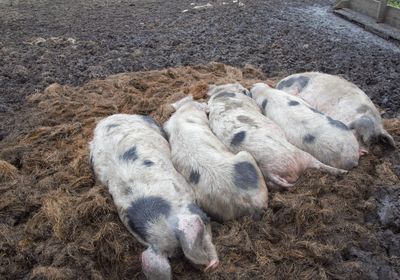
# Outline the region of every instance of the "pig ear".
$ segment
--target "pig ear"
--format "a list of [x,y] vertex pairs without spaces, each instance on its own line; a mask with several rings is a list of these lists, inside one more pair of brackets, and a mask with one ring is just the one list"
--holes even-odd
[[188,253],[199,244],[202,240],[204,234],[205,228],[204,224],[199,216],[195,215],[180,215],[178,218],[177,230],[178,232],[178,238],[182,246],[185,255]]
[[391,149],[395,149],[395,144],[394,140],[390,134],[385,131],[380,135],[379,136],[379,142],[386,148]]
[[141,259],[142,261],[142,269],[147,279],[172,279],[171,272],[171,268],[168,260],[166,256],[165,256],[160,253],[156,252],[150,247],[142,253]]
[[192,263],[200,265],[209,265],[209,260],[207,254],[204,250],[203,241],[206,230],[204,224],[201,219],[198,215],[181,215],[178,217],[177,232],[177,236],[179,240],[182,250],[186,258],[190,260]]
[[193,263],[199,265],[205,265],[207,270],[216,268],[219,262],[216,250],[211,240],[211,237],[208,232],[200,216],[196,215],[178,215],[177,234],[178,238],[181,245],[182,250],[186,258],[187,258]]
[[179,100],[172,104],[171,104],[174,109],[177,110],[184,104],[187,102],[191,101],[193,100],[193,96],[191,95],[189,95]]

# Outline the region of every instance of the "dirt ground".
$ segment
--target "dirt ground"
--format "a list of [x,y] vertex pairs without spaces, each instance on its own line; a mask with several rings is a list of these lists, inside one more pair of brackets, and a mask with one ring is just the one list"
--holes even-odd
[[[250,63],[259,68],[270,77],[282,76],[302,71],[316,70],[334,74],[341,74],[363,88],[377,105],[381,107],[385,117],[399,117],[400,97],[400,50],[398,45],[386,41],[328,12],[333,0],[296,0],[284,1],[240,0],[235,3],[231,0],[194,0],[190,1],[128,0],[0,0],[0,140],[12,132],[16,125],[12,116],[19,115],[26,96],[43,89],[54,81],[61,84],[80,85],[89,80],[123,72],[142,71],[208,63],[214,61],[240,67]],[[208,8],[198,9],[193,8],[209,2],[212,6]]]
[[[143,247],[131,237],[119,220],[107,190],[95,182],[88,165],[87,145],[96,121],[102,117],[121,112],[151,114],[161,123],[172,113],[168,103],[190,92],[201,98],[208,83],[240,80],[246,87],[256,81],[269,79],[272,84],[277,79],[296,72],[314,70],[341,75],[359,85],[379,107],[385,118],[385,125],[398,144],[400,140],[400,50],[398,43],[385,41],[330,13],[328,9],[332,0],[279,1],[243,0],[234,3],[230,1],[208,1],[212,7],[195,9],[207,1],[63,0],[0,0],[0,279],[143,279],[138,257]],[[398,149],[394,153],[382,155],[379,150],[362,159],[358,168],[339,178],[313,171],[307,172],[293,192],[270,194],[270,208],[259,223],[246,219],[222,225],[213,223],[213,234],[222,266],[212,274],[204,274],[195,270],[181,257],[172,261],[175,279],[400,279],[400,154]],[[207,63],[212,61],[222,62],[239,68]],[[147,71],[110,76],[118,72]],[[187,65],[194,67],[168,69]]]
[[[121,74],[102,80],[93,80],[79,87],[62,86],[54,83],[42,93],[31,95],[28,102],[31,108],[23,118],[29,119],[32,129],[22,136],[0,142],[0,222],[0,273],[2,279],[142,279],[139,256],[143,248],[128,232],[121,223],[106,188],[96,183],[88,165],[88,143],[97,120],[116,112],[150,114],[161,124],[174,111],[168,104],[189,93],[199,98],[203,98],[208,84],[239,81],[246,86],[266,78],[262,73],[249,66],[241,70],[213,62],[211,65]],[[361,160],[359,167],[342,177],[336,177],[314,171],[307,172],[292,192],[270,193],[269,209],[258,223],[247,218],[224,224],[213,223],[213,235],[221,261],[221,268],[210,274],[204,274],[194,269],[182,258],[173,259],[172,264],[175,279],[400,279],[400,158],[398,150],[381,158],[371,154]],[[400,119],[385,120],[386,127],[398,144],[400,137]]]

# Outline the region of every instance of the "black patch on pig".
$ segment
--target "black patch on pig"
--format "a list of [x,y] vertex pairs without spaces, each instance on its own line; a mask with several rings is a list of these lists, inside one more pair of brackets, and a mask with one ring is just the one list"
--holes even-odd
[[288,105],[291,106],[296,106],[300,104],[298,101],[297,101],[292,100],[288,102]]
[[168,139],[168,137],[166,133],[162,127],[159,127],[161,134],[163,138]]
[[145,166],[149,167],[155,164],[154,163],[154,162],[150,160],[144,160],[143,163]]
[[298,90],[301,91],[306,87],[309,81],[309,78],[304,76],[299,76],[297,77],[292,77],[286,80],[281,81],[277,86],[276,88],[280,90],[284,89],[282,88],[286,88],[290,87],[296,83],[298,86]]
[[222,93],[217,93],[219,94],[215,95],[214,99],[216,99],[226,97],[234,97],[236,96],[235,93],[231,92],[220,92]]
[[243,123],[249,124],[248,123],[253,121],[252,119],[246,116],[242,115],[241,115],[237,117],[237,120]]
[[158,128],[159,126],[154,120],[151,116],[145,115],[139,115],[141,119],[147,123],[152,125],[156,125]]
[[115,124],[110,124],[106,126],[107,128],[107,132],[111,131],[109,130],[111,129],[119,126],[121,125]]
[[207,214],[203,212],[201,208],[199,208],[196,204],[192,203],[188,205],[188,207],[189,211],[193,214],[200,216],[200,217],[203,221],[205,225],[206,224],[210,223],[210,219],[207,215]]
[[189,182],[191,183],[198,184],[200,180],[200,173],[198,171],[192,170],[189,177]]
[[291,78],[284,80],[278,83],[278,86],[277,84],[276,89],[282,90],[284,88],[291,87],[294,83],[296,79],[294,78],[296,77],[291,77]]
[[242,107],[242,103],[235,100],[229,100],[229,102],[225,102],[224,105],[224,107],[226,111],[235,109],[240,108]]
[[126,196],[130,195],[131,193],[132,195],[132,189],[129,187],[123,187],[121,190],[122,194]]
[[323,115],[324,114],[314,108],[310,107],[309,108],[310,110],[315,113]]
[[244,115],[239,115],[236,119],[242,123],[247,124],[252,126],[257,127],[257,125],[255,121],[249,117],[248,117]]
[[303,138],[303,142],[307,144],[311,144],[315,142],[315,136],[314,136],[310,134],[306,134]]
[[231,145],[233,146],[241,144],[244,140],[246,136],[246,132],[245,131],[241,131],[237,133],[236,133],[232,139],[231,141]]
[[357,131],[364,130],[373,130],[374,126],[374,123],[372,119],[368,116],[365,116],[365,115],[360,118],[356,120],[349,124],[349,128],[351,129],[355,129],[360,135],[361,133]]
[[258,177],[257,172],[255,168],[250,162],[244,161],[245,162],[240,162],[235,164],[234,167],[234,182],[237,187],[245,190],[258,188]]
[[134,146],[129,149],[122,155],[122,159],[126,161],[134,161],[138,159],[137,150],[136,151],[136,146]]
[[156,220],[162,216],[168,217],[170,213],[171,209],[171,205],[164,199],[160,197],[156,196],[150,196],[146,197],[142,197],[131,203],[130,207],[127,209],[128,223],[129,227],[136,233],[144,240],[146,240],[149,223]]
[[298,83],[299,87],[299,91],[301,91],[308,85],[309,79],[308,77],[303,76],[299,76],[298,78],[297,76],[297,80],[296,82]]
[[251,98],[253,98],[251,91],[249,91],[245,89],[244,91],[243,89],[243,94],[244,94],[250,97]]
[[160,131],[162,136],[166,139],[167,139],[167,136],[165,132],[161,126],[156,122],[155,121],[151,116],[145,115],[138,115],[144,122],[150,125],[153,125],[159,128]]
[[191,123],[197,123],[192,119],[186,119],[186,122]]
[[345,124],[340,121],[332,119],[332,118],[328,116],[326,117],[330,125],[331,125],[343,130],[349,130],[349,129]]
[[264,111],[267,105],[268,101],[266,98],[265,98],[262,103],[262,107]]
[[365,113],[369,111],[370,111],[370,107],[367,105],[364,104],[360,106],[356,109],[357,113]]

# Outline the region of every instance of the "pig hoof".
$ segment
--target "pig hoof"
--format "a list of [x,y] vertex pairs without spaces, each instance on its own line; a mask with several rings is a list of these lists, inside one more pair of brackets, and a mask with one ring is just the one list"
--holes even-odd
[[209,263],[209,264],[204,270],[204,272],[206,272],[210,270],[213,270],[217,268],[219,264],[219,260],[217,259],[213,260]]
[[289,188],[294,186],[294,184],[292,183],[290,183],[285,179],[277,175],[270,175],[269,178],[271,182],[281,187]]

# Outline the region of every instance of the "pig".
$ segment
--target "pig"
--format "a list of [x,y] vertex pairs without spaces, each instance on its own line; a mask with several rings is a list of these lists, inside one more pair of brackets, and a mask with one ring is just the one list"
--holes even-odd
[[308,168],[312,168],[321,169],[333,174],[339,174],[346,173],[346,170],[341,170],[325,165],[309,154],[299,149],[287,141],[284,133],[281,128],[268,118],[262,114],[258,105],[253,99],[248,96],[250,92],[239,84],[237,83],[218,86],[210,86],[208,93],[210,97],[208,103],[210,128],[214,133],[225,145],[232,152],[237,153],[241,151],[248,151],[256,160],[270,188],[275,189],[288,188],[293,187],[300,176]]
[[101,120],[95,128],[94,137],[90,144],[90,154],[91,164],[96,176],[102,184],[106,185],[116,206],[120,219],[133,236],[147,248],[141,255],[142,268],[145,275],[148,279],[171,279],[171,269],[168,258],[176,255],[181,249],[186,258],[190,260],[195,266],[205,266],[207,270],[214,268],[218,265],[218,259],[215,247],[212,242],[209,217],[194,203],[193,193],[185,179],[177,172],[172,163],[169,145],[163,134],[162,130],[151,117],[138,115],[116,114]]
[[362,150],[363,154],[367,153],[369,148],[375,144],[383,144],[384,148],[395,149],[395,143],[391,135],[384,129],[381,117],[378,111],[368,96],[358,87],[354,84],[338,76],[315,72],[307,72],[292,75],[285,78],[277,84],[277,88],[291,94],[299,96],[316,109],[333,118],[342,122],[350,128],[355,134]]
[[284,132],[289,142],[300,149],[309,153],[323,163],[341,169],[349,170],[357,166],[360,154],[359,147],[356,137],[346,125],[314,109],[310,105],[300,98],[270,87],[266,84],[262,83],[256,83],[252,88],[250,92],[252,97],[262,109],[262,112],[279,126]]
[[172,104],[176,111],[164,125],[164,129],[168,137],[171,148],[172,160],[177,170],[183,175],[193,188],[197,204],[208,214],[217,221],[225,221],[248,215],[258,218],[265,208],[267,208],[268,194],[267,188],[261,172],[252,156],[246,152],[234,154],[229,151],[210,130],[206,111],[207,105],[192,101],[190,96]]

